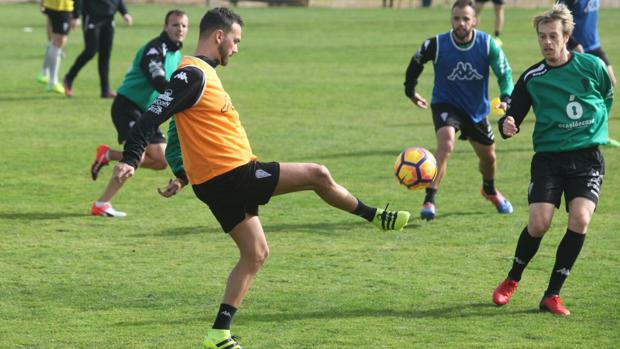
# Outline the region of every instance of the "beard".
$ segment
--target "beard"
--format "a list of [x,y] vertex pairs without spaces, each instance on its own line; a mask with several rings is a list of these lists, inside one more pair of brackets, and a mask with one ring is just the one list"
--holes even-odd
[[456,38],[460,40],[461,41],[465,41],[470,36],[471,32],[464,29],[454,29],[453,32]]
[[228,53],[228,50],[223,44],[218,47],[218,51],[220,58],[220,65],[225,66],[228,64],[229,57],[227,51]]

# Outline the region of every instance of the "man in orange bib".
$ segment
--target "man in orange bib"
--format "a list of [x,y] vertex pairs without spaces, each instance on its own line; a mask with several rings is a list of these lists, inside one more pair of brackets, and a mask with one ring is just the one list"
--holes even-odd
[[259,162],[253,153],[238,114],[215,70],[216,65],[227,66],[230,57],[237,53],[243,22],[240,16],[225,8],[213,8],[201,19],[199,40],[194,57],[184,57],[165,90],[134,125],[125,145],[123,158],[114,168],[114,178],[121,182],[133,175],[144,149],[160,124],[174,115],[186,175],[197,197],[207,204],[225,232],[229,234],[239,248],[240,259],[229,275],[223,300],[213,325],[204,341],[205,348],[242,348],[230,334],[230,326],[234,315],[267,257],[269,250],[265,235],[258,217],[258,206],[266,204],[272,196],[311,189],[324,201],[330,205],[364,218],[382,230],[402,230],[408,221],[411,213],[404,211],[389,211],[366,206],[346,189],[335,182],[327,168],[314,163],[295,163]]

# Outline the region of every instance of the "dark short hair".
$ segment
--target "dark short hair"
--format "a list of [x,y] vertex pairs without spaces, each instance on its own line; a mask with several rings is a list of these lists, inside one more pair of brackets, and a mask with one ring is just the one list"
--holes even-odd
[[186,12],[182,10],[178,9],[176,9],[168,11],[165,17],[165,25],[167,25],[169,21],[170,16],[174,15],[177,16],[183,16],[183,15],[187,16]]
[[459,8],[471,7],[475,9],[475,5],[473,0],[456,0],[453,4],[451,9],[453,10],[453,9],[458,7]]
[[204,15],[200,23],[200,35],[208,34],[215,30],[222,29],[226,32],[230,31],[234,23],[240,24],[238,25],[243,27],[243,22],[242,18],[231,10],[227,8],[223,7],[218,7],[210,10]]

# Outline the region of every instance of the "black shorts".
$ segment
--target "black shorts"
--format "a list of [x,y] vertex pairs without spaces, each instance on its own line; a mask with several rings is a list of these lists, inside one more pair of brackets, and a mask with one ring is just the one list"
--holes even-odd
[[[111,109],[112,120],[118,133],[118,140],[119,144],[123,144],[126,140],[133,126],[143,113],[144,112],[125,96],[118,94],[114,99]],[[157,144],[166,143],[166,138],[159,127],[149,144]]]
[[490,145],[494,144],[494,136],[491,125],[486,118],[477,124],[472,122],[470,118],[464,113],[458,109],[448,104],[431,104],[434,126],[436,131],[442,127],[449,126],[454,127],[456,131],[462,132],[458,139],[465,140],[470,139],[484,145]]
[[560,207],[562,193],[564,195],[567,212],[569,202],[576,197],[584,197],[597,204],[605,171],[604,158],[597,147],[572,151],[552,153],[548,152],[535,153],[531,163],[531,179],[528,191],[528,203],[546,202],[554,204],[556,208]]
[[50,21],[52,29],[52,32],[57,34],[68,35],[70,28],[70,24],[73,17],[72,12],[60,11],[53,10],[45,8],[44,12],[48,17]]
[[610,61],[608,57],[604,51],[600,47],[593,50],[587,51],[586,52],[586,53],[594,55],[600,58],[605,64],[607,66],[611,65]]
[[278,182],[280,173],[280,165],[276,162],[265,163],[254,161],[250,162],[200,184],[192,186],[195,194],[199,199],[208,205],[211,211],[220,224],[225,233],[229,233],[232,229],[245,219],[246,214],[258,215],[258,206],[267,204],[272,196]]
[[[492,0],[493,3],[497,5],[503,5],[505,3],[504,0]],[[475,0],[475,2],[484,3],[488,2],[490,0]]]

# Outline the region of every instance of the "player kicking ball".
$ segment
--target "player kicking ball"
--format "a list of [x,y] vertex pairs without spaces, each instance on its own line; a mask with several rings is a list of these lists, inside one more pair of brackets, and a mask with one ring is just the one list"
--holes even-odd
[[230,235],[240,251],[240,259],[229,275],[222,303],[204,342],[205,347],[235,349],[241,348],[230,332],[231,323],[258,272],[267,259],[269,248],[258,214],[259,205],[266,205],[271,197],[299,191],[312,190],[329,205],[359,216],[383,230],[402,230],[408,222],[411,213],[404,211],[388,211],[367,206],[334,180],[326,167],[311,163],[258,162],[253,153],[238,114],[215,69],[219,65],[226,66],[232,56],[238,52],[243,22],[240,16],[225,8],[215,8],[208,11],[201,20],[199,39],[194,56],[185,56],[166,87],[167,93],[161,95],[134,125],[125,145],[123,158],[114,168],[114,178],[120,182],[132,176],[139,163],[142,153],[160,124],[174,115],[186,175],[196,196],[207,205],[220,224],[224,232]]

